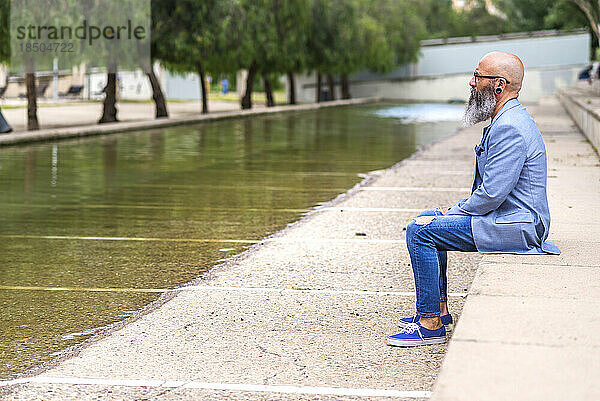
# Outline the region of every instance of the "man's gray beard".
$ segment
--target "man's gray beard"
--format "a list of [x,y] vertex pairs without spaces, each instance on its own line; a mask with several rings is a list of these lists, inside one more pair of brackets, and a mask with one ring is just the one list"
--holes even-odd
[[485,120],[491,118],[495,109],[497,102],[492,84],[491,84],[481,90],[482,91],[477,91],[475,88],[471,87],[471,93],[463,118],[463,126],[468,127]]

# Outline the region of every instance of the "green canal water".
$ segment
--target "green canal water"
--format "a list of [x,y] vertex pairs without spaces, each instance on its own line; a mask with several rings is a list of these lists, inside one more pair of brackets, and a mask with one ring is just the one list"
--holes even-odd
[[401,105],[381,103],[231,120],[166,129],[0,149],[0,378],[7,378],[52,358],[57,352],[82,341],[113,322],[120,321],[159,297],[161,289],[175,288],[202,274],[223,259],[243,251],[248,244],[222,240],[257,240],[286,226],[320,203],[330,200],[362,180],[358,174],[385,168],[411,155],[418,147],[449,135],[456,129],[463,106],[437,105]]

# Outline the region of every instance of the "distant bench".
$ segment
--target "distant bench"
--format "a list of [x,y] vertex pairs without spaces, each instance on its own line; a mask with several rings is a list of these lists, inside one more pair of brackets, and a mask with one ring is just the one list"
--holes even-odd
[[82,85],[71,85],[67,91],[68,92],[60,93],[59,96],[62,97],[77,97],[81,95],[84,86]]

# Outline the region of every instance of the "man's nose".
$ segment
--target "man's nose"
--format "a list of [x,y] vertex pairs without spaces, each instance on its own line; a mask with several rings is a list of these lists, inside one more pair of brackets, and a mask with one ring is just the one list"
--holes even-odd
[[476,87],[476,81],[474,76],[472,76],[469,82],[469,85],[472,87]]

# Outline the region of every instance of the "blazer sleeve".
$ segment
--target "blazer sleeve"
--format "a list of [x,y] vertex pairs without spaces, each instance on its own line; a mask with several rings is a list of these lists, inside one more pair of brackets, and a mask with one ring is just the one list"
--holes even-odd
[[482,183],[475,189],[467,200],[448,211],[447,214],[485,215],[499,207],[504,201],[513,189],[518,181],[526,158],[527,149],[524,139],[516,127],[509,125],[497,126],[497,130],[489,135],[487,157],[482,174]]

